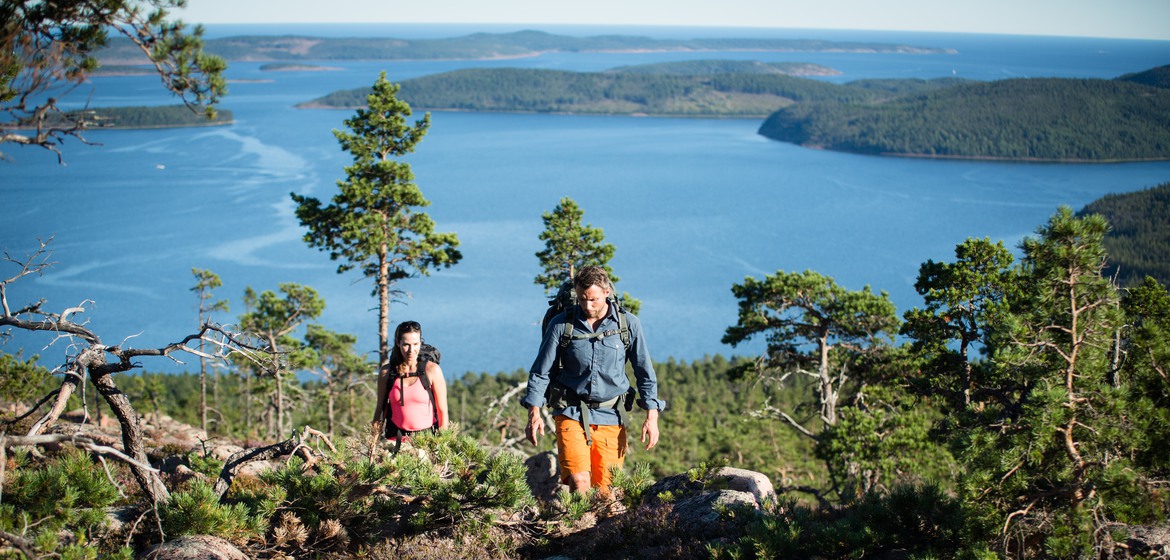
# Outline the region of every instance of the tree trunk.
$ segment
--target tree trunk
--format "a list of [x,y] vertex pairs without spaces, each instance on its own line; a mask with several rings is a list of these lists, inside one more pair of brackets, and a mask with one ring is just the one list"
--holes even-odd
[[276,433],[279,435],[283,435],[285,426],[284,417],[283,386],[282,376],[278,369],[274,374],[277,386],[276,389]]
[[[150,464],[146,452],[138,415],[134,410],[125,394],[116,387],[112,375],[100,374],[95,378],[91,368],[91,378],[99,393],[105,399],[121,426],[124,451],[127,455],[143,464]],[[169,499],[169,493],[157,472],[152,472],[134,464],[128,464],[132,474],[148,498],[155,504],[166,503]]]
[[389,364],[390,346],[398,341],[390,341],[389,318],[390,289],[388,247],[384,244],[380,249],[378,257],[379,261],[378,281],[379,305],[379,370]]
[[327,382],[326,390],[327,392],[327,409],[328,431],[330,439],[334,439],[334,429],[335,413],[334,409],[335,405],[334,382],[331,376]]
[[820,394],[822,409],[822,418],[826,426],[832,426],[836,424],[836,408],[837,394],[834,390],[830,372],[829,355],[830,348],[826,335],[818,340],[820,359],[818,367],[818,372],[820,387]]

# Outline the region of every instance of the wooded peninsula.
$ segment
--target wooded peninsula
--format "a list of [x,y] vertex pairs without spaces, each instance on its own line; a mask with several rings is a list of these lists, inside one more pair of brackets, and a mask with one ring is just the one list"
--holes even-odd
[[[774,65],[742,61],[692,61],[619,68],[602,72],[576,72],[518,68],[467,69],[402,81],[399,96],[417,109],[440,110],[706,117],[766,118],[759,131],[763,136],[808,147],[876,155],[1062,162],[1108,162],[1170,159],[1170,92],[1167,88],[1169,66],[1111,79],[1026,78],[984,82],[952,78],[861,80],[837,85],[792,74],[827,73],[823,67]],[[335,92],[299,105],[304,108],[361,108],[369,87]]]
[[[187,106],[179,104],[162,106],[106,107],[97,107],[71,111],[49,118],[48,124],[59,122],[84,122],[87,129],[121,129],[168,128],[227,125],[235,121],[231,110],[219,110],[213,119],[209,119],[205,113],[193,110]],[[31,126],[31,123],[22,123],[18,126]]]

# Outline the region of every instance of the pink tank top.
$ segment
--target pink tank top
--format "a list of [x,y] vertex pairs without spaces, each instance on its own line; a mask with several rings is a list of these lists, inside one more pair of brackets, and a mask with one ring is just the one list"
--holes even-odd
[[400,404],[403,400],[403,380],[395,378],[392,382],[388,404],[391,409],[391,419],[394,424],[405,431],[416,431],[431,428],[434,424],[434,410],[431,402],[431,398],[421,381],[416,378],[412,384],[406,379],[405,390],[405,404]]

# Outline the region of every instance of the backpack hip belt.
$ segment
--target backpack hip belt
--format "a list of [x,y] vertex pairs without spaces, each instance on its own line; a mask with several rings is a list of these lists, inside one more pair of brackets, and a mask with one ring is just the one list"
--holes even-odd
[[587,444],[592,447],[593,442],[591,427],[590,410],[612,409],[617,413],[620,426],[624,426],[628,419],[628,412],[632,411],[635,390],[631,387],[625,392],[611,399],[603,401],[591,401],[583,400],[566,388],[559,387],[553,392],[558,400],[549,402],[549,406],[562,407],[558,405],[577,406],[580,412],[581,421]]

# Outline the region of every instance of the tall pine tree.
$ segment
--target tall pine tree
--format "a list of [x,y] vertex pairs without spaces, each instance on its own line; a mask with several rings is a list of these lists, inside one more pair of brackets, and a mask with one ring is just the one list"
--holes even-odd
[[399,87],[387,81],[383,71],[367,98],[368,108],[358,110],[345,123],[349,131],[333,131],[342,148],[353,156],[353,164],[345,168],[346,179],[338,182],[339,191],[326,206],[315,198],[291,193],[297,205],[296,214],[302,225],[308,228],[304,240],[311,246],[330,253],[331,259],[341,261],[338,274],[357,267],[375,282],[375,293],[379,300],[379,366],[389,364],[390,336],[390,305],[396,281],[420,275],[428,275],[434,267],[450,267],[461,260],[456,233],[436,233],[434,221],[420,209],[430,205],[416,184],[410,165],[398,159],[414,150],[430,127],[429,113],[412,125],[406,119],[412,115],[411,106],[395,97]]

